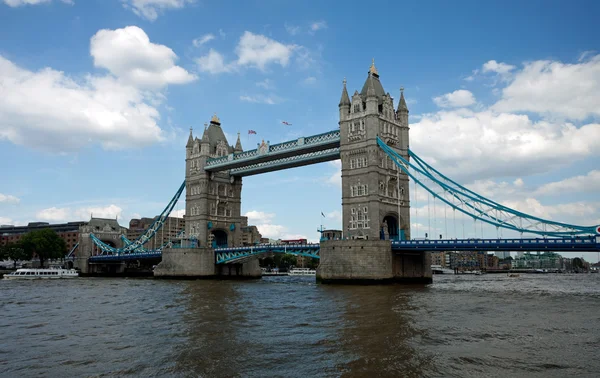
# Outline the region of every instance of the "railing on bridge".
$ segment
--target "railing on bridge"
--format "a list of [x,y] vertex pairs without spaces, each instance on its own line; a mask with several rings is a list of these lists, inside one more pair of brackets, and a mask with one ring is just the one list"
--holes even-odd
[[468,239],[414,240],[392,241],[392,249],[396,251],[483,251],[487,252],[500,251],[523,251],[538,252],[550,251],[563,252],[600,251],[600,236],[590,236],[586,237],[558,238],[536,238],[514,239]]
[[256,255],[271,253],[279,253],[290,254],[298,256],[302,256],[320,259],[320,244],[317,243],[313,244],[266,244],[244,247],[220,248],[215,249],[216,264],[220,264],[236,262]]
[[[256,149],[227,155],[222,157],[208,159],[204,169],[207,171],[218,171],[231,170],[289,157],[296,157],[300,158],[310,153],[338,148],[340,144],[340,129],[307,137],[301,137],[295,140],[288,141],[268,146],[263,151],[260,147]],[[318,157],[323,155],[313,154],[314,155],[304,157],[305,159]],[[241,171],[236,171],[235,175],[240,175]],[[289,168],[287,166],[279,169]]]

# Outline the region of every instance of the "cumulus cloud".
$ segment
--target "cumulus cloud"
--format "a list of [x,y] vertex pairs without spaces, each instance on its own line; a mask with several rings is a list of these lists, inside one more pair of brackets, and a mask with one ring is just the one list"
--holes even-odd
[[[179,218],[183,218],[185,214],[185,209],[181,209],[179,210],[173,210],[170,214],[169,216],[172,217]],[[135,215],[134,218],[136,218]]]
[[5,217],[1,217],[0,215],[0,226],[3,225],[12,225],[13,223],[12,219]]
[[104,29],[97,32],[91,39],[91,46],[90,50],[95,66],[105,68],[125,83],[145,88],[159,88],[169,84],[184,84],[195,80],[196,76],[176,65],[177,55],[167,46],[152,43],[145,31],[136,26],[130,26],[120,29],[112,30]]
[[69,207],[60,208],[54,207],[44,209],[36,213],[36,218],[43,221],[55,222],[79,220],[88,220],[92,216],[98,218],[116,218],[120,216],[123,210],[118,206],[112,204],[104,207],[84,207],[73,209]]
[[249,224],[260,223],[270,223],[273,219],[275,217],[275,213],[267,213],[259,211],[253,210],[252,211],[248,211],[245,215],[248,219]]
[[448,93],[438,97],[434,97],[433,100],[436,105],[440,107],[446,108],[461,107],[469,106],[475,104],[475,98],[469,90],[457,90],[451,93]]
[[504,75],[516,68],[515,66],[500,62],[499,64],[496,60],[491,60],[483,64],[482,71],[483,73],[493,72],[499,74]]
[[150,21],[153,21],[157,19],[159,14],[168,9],[181,9],[187,5],[195,2],[195,0],[123,0],[123,5],[126,9],[130,9],[137,15]]
[[6,139],[16,144],[29,146],[52,152],[69,152],[91,143],[100,143],[104,148],[111,149],[148,145],[164,140],[164,134],[157,123],[161,116],[156,108],[165,97],[160,91],[167,84],[183,84],[196,78],[174,63],[176,56],[168,47],[151,43],[144,31],[136,27],[127,27],[122,29],[99,31],[91,40],[91,52],[96,66],[105,68],[111,73],[104,76],[86,75],[82,78],[71,77],[62,72],[48,68],[32,71],[19,66],[0,55],[0,97],[6,100],[0,102],[0,139]]
[[18,197],[11,195],[7,195],[0,193],[0,203],[4,203],[17,204],[21,201],[20,200]]
[[322,179],[322,180],[325,184],[330,185],[341,188],[342,183],[341,176],[341,160],[335,160],[327,163],[327,164],[335,169],[334,172],[327,176]]
[[19,67],[0,55],[0,98],[4,99],[0,104],[0,139],[7,139],[13,143],[56,152],[72,151],[91,142],[98,142],[106,148],[120,148],[133,145],[148,145],[164,139],[163,134],[157,123],[159,116],[158,110],[147,103],[145,98],[138,89],[122,84],[114,77],[96,77],[89,75],[79,82],[61,72],[47,68],[34,72]]
[[560,181],[544,184],[535,191],[535,195],[550,195],[566,193],[579,193],[583,192],[600,193],[600,170],[594,170],[585,175],[581,175],[565,179]]
[[[25,5],[36,5],[45,3],[49,3],[53,0],[4,0],[4,3],[12,7],[17,7]],[[60,0],[60,2],[68,4],[74,4],[73,0]]]
[[262,35],[253,33],[246,31],[241,37],[235,49],[237,59],[231,62],[226,63],[222,54],[212,49],[205,55],[197,59],[196,61],[201,71],[215,74],[233,71],[243,67],[254,67],[260,70],[264,71],[269,64],[278,64],[285,68],[289,63],[292,55],[299,46],[292,44],[287,45]]
[[510,112],[522,111],[538,113],[542,115],[581,121],[589,117],[596,117],[600,116],[600,74],[600,55],[596,55],[587,60],[573,64],[556,61],[543,60],[525,63],[524,68],[515,74],[509,85],[502,90],[502,98],[492,108],[497,111]]
[[318,21],[311,23],[310,27],[310,31],[315,32],[319,30],[327,28],[327,23],[323,20],[319,20],[321,21]]
[[277,96],[271,95],[268,96],[264,95],[259,94],[255,95],[244,95],[240,96],[240,100],[246,102],[254,103],[258,103],[272,105],[273,105],[278,103],[282,101]]
[[295,235],[289,235],[287,227],[283,226],[284,225],[273,224],[274,219],[276,215],[273,213],[268,213],[260,211],[253,210],[247,212],[244,216],[248,217],[249,224],[255,225],[263,237],[267,238],[276,239],[281,239],[279,238],[287,239],[287,238],[291,239],[296,238]]
[[223,55],[211,48],[207,54],[201,57],[196,59],[196,62],[200,71],[203,72],[207,72],[211,74],[216,74],[228,72],[232,71],[235,67],[234,65],[225,63]]
[[209,33],[193,40],[192,42],[195,47],[198,47],[214,39],[215,37],[213,34]]
[[600,124],[589,124],[578,127],[569,123],[552,122],[543,120],[534,121],[527,116],[507,113],[499,113],[489,110],[477,112],[465,109],[459,109],[423,115],[419,122],[411,125],[411,149],[427,161],[452,177],[472,178],[477,177],[481,179],[508,175],[515,176],[546,172],[574,161],[598,154],[600,146]]

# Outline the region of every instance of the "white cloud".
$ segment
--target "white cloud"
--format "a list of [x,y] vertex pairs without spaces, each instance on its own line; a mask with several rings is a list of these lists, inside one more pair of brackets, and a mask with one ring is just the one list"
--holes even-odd
[[525,115],[518,115],[507,113],[498,113],[488,110],[477,112],[465,109],[449,111],[443,111],[433,114],[425,114],[419,122],[411,125],[411,149],[426,161],[452,178],[477,178],[482,179],[498,176],[524,176],[547,171],[599,153],[600,149],[600,124],[589,124],[579,127],[569,123],[555,123],[542,120],[535,122]]
[[172,217],[179,218],[183,218],[185,214],[185,209],[181,209],[179,210],[173,210],[170,214],[169,216]]
[[323,179],[324,184],[335,186],[341,188],[342,183],[341,176],[341,160],[336,160],[328,162],[328,166],[329,165],[335,168],[335,171],[331,174]]
[[338,210],[334,210],[334,211],[326,213],[325,215],[326,217],[325,218],[336,222],[339,224],[335,227],[337,227],[341,226],[342,222],[342,212]]
[[20,199],[12,195],[7,195],[0,193],[0,203],[5,203],[18,204],[20,201]]
[[322,21],[318,21],[311,23],[310,27],[310,31],[315,32],[319,30],[327,28],[327,24],[325,21],[321,20]]
[[301,32],[301,28],[298,26],[296,26],[285,23],[284,26],[286,30],[289,34],[293,36],[298,34]]
[[214,39],[215,37],[213,34],[209,33],[195,39],[192,41],[194,46],[197,47],[198,47]]
[[283,68],[287,66],[293,53],[299,46],[291,44],[287,45],[274,40],[262,35],[256,34],[246,31],[241,37],[235,49],[237,60],[227,63],[225,62],[222,54],[213,49],[207,54],[195,60],[201,71],[215,74],[234,71],[245,66],[258,68],[260,70],[264,71],[269,64],[280,64]]
[[535,195],[550,195],[568,193],[578,193],[583,192],[600,193],[600,170],[593,170],[584,176],[582,175],[569,178],[560,181],[548,183],[543,185],[536,190]]
[[281,225],[265,224],[258,224],[256,227],[264,238],[278,239],[282,237],[283,233],[287,231],[286,227]]
[[[8,5],[8,6],[15,7],[26,5],[35,5],[52,2],[51,1],[53,0],[4,0],[4,3]],[[74,4],[73,0],[61,0],[62,3],[69,4],[71,5]]]
[[264,80],[256,83],[256,86],[269,90],[274,88],[274,84],[272,80],[267,78],[267,79]]
[[120,217],[122,210],[119,206],[113,204],[103,207],[85,207],[74,209],[68,207],[62,208],[51,207],[37,212],[36,218],[40,220],[53,222],[66,221],[89,220],[91,216],[98,218],[113,218]]
[[148,20],[152,21],[156,20],[159,14],[163,11],[169,9],[181,9],[187,4],[194,3],[196,0],[122,0],[124,7],[132,10],[137,15]]
[[240,96],[240,100],[246,102],[254,103],[258,103],[272,105],[276,104],[280,102],[279,98],[275,96],[267,96],[258,94],[256,95],[244,95]]
[[128,26],[121,29],[112,30],[104,29],[99,31],[91,38],[90,51],[96,67],[106,68],[125,83],[144,88],[159,88],[169,84],[184,84],[196,80],[196,76],[176,65],[177,55],[167,46],[152,43],[145,31],[136,26]]
[[243,215],[249,218],[248,219],[249,224],[260,223],[269,223],[272,221],[275,216],[275,214],[262,212],[260,211],[252,210]]
[[313,85],[317,82],[317,79],[315,77],[311,76],[306,78],[302,81],[303,86],[304,85],[310,86]]
[[216,74],[233,71],[234,66],[230,64],[226,64],[223,57],[220,53],[215,50],[211,48],[208,54],[196,59],[199,69],[203,72],[207,72],[211,74]]
[[236,48],[236,52],[238,56],[237,64],[241,66],[254,66],[263,71],[268,63],[277,63],[284,67],[289,63],[290,57],[296,45],[286,45],[262,35],[254,34],[246,30],[242,36]]
[[3,225],[13,225],[13,223],[12,219],[5,217],[1,217],[0,215],[0,226]]
[[15,144],[29,146],[50,151],[64,152],[74,150],[93,142],[98,142],[106,148],[119,148],[148,145],[164,139],[163,133],[156,123],[159,118],[159,112],[145,101],[147,100],[138,89],[122,84],[112,77],[96,77],[89,75],[79,82],[69,77],[62,72],[46,68],[35,73],[19,67],[0,55],[0,98],[4,99],[0,104],[0,139],[6,139]]
[[514,78],[507,87],[502,90],[502,99],[492,107],[498,111],[506,111],[510,112],[521,111],[535,112],[545,116],[557,117],[575,120],[583,120],[589,117],[600,117],[600,60],[600,55],[596,55],[588,60],[574,64],[568,64],[556,61],[537,61],[525,63],[524,68],[513,76]]
[[498,74],[505,75],[509,73],[511,71],[516,68],[515,66],[500,62],[500,63],[494,60],[490,60],[483,65],[482,70],[483,73],[493,72]]
[[462,107],[469,106],[475,104],[475,99],[473,95],[469,90],[457,90],[451,93],[448,93],[438,97],[434,97],[433,100],[436,105],[440,107],[446,108],[457,107]]
[[159,90],[168,84],[180,84],[192,81],[195,77],[173,63],[177,57],[168,47],[151,43],[143,30],[136,27],[127,27],[119,30],[101,30],[92,37],[90,50],[96,66],[108,69],[112,73],[104,76],[87,75],[82,78],[69,77],[62,72],[47,68],[34,72],[18,66],[0,55],[0,97],[7,100],[0,102],[0,139],[6,139],[18,145],[25,145],[53,152],[66,152],[78,149],[91,143],[100,143],[104,148],[111,149],[148,145],[164,140],[165,135],[157,124],[160,115],[156,107],[164,101],[165,97]]

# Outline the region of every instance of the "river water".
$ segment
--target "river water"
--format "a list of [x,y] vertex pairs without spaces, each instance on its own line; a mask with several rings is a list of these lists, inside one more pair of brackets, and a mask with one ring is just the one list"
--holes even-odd
[[479,276],[436,276],[430,286],[353,286],[317,285],[311,277],[268,277],[255,281],[179,281],[144,279],[80,278],[74,280],[0,281],[0,377],[102,377],[106,376],[241,377],[526,377],[600,377],[600,274],[562,275],[522,275],[518,278],[490,274]]

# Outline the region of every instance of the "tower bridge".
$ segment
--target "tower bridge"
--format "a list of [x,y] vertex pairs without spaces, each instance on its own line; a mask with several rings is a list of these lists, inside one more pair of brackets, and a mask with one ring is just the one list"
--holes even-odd
[[[191,130],[186,146],[186,179],[160,216],[147,232],[134,241],[116,236],[109,240],[100,234],[100,227],[82,232],[76,264],[85,274],[96,264],[160,258],[161,262],[153,272],[158,277],[260,276],[257,256],[273,253],[288,253],[321,259],[316,278],[322,282],[431,282],[430,258],[429,251],[444,250],[511,250],[544,251],[549,250],[600,251],[600,226],[578,226],[538,218],[510,209],[465,188],[431,167],[409,148],[409,112],[402,88],[397,108],[394,109],[392,96],[384,91],[379,74],[373,61],[361,91],[356,90],[350,97],[344,80],[340,101],[338,127],[327,132],[271,145],[263,140],[256,149],[244,151],[238,134],[235,145],[229,145],[216,113],[205,127],[201,138],[195,137]],[[243,247],[241,229],[245,219],[241,214],[242,178],[247,176],[323,162],[341,159],[343,240],[328,240],[317,244],[290,246],[270,245]],[[437,200],[480,223],[522,233],[533,233],[539,237],[528,239],[489,239],[411,240],[409,180],[419,185]],[[184,191],[186,204],[184,237],[176,244],[163,246],[158,250],[150,251],[143,246],[154,237]]]

